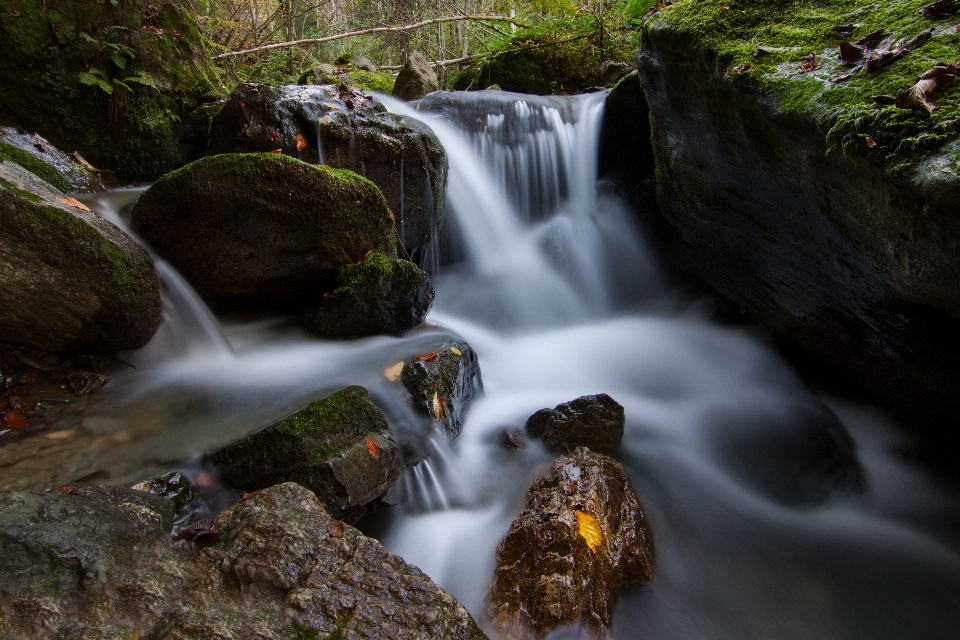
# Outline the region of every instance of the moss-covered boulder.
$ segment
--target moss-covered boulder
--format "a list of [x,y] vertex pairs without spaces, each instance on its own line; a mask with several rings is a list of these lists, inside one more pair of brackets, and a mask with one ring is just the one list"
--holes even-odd
[[309,66],[298,78],[298,84],[305,85],[321,85],[325,84],[338,85],[342,83],[366,91],[373,91],[386,94],[391,93],[397,77],[389,73],[379,71],[369,62],[358,64],[352,60],[338,66],[325,63],[316,63]]
[[206,131],[195,129],[192,114],[198,106],[216,97],[218,82],[207,48],[192,13],[175,3],[117,2],[84,2],[76,0],[3,0],[0,5],[0,56],[5,61],[0,70],[0,123],[39,132],[58,147],[69,152],[77,151],[100,168],[115,170],[120,181],[150,180],[203,154]]
[[329,289],[341,266],[359,261],[371,251],[395,255],[396,238],[393,219],[377,186],[350,171],[307,164],[286,156],[273,154],[227,154],[204,158],[165,176],[144,193],[132,212],[132,221],[139,234],[180,271],[204,298],[225,305],[309,305]]
[[426,246],[438,234],[443,220],[448,164],[443,147],[430,128],[416,120],[388,113],[383,105],[367,94],[349,87],[292,85],[280,87],[245,84],[236,89],[211,124],[209,154],[278,151],[306,162],[351,170],[371,180],[381,189],[396,219],[399,235],[407,251],[416,257],[418,248]]
[[373,254],[360,262],[344,267],[339,274],[336,287],[326,295],[319,305],[307,312],[306,321],[308,327],[318,335],[335,338],[353,338],[381,334],[400,334],[420,325],[432,305],[434,292],[429,276],[412,262],[377,254]]
[[0,341],[52,351],[108,351],[137,348],[145,345],[160,324],[159,283],[152,260],[145,250],[113,225],[20,166],[10,162],[0,161]]
[[311,404],[288,417],[207,456],[207,460],[217,469],[223,481],[235,487],[246,490],[261,489],[282,482],[296,482],[314,491],[332,516],[354,521],[364,514],[366,504],[384,494],[390,486],[400,478],[405,468],[399,448],[391,435],[385,419],[363,387],[352,385]]
[[434,70],[430,65],[428,60],[418,51],[413,51],[398,74],[392,90],[392,95],[403,100],[416,100],[440,88],[438,79]]
[[0,127],[0,160],[6,160],[19,164],[61,191],[85,193],[106,191],[107,187],[98,170],[88,163],[78,154],[69,155],[56,148],[38,134],[32,134],[9,127]]
[[960,14],[934,19],[921,12],[927,0],[801,2],[770,0],[728,5],[679,0],[650,17],[644,24],[637,65],[649,105],[657,175],[657,195],[672,257],[775,330],[791,338],[886,401],[910,411],[918,427],[931,426],[930,417],[957,420],[960,410],[960,187],[960,83],[930,89],[925,98],[937,108],[932,112],[903,108],[919,77],[939,63],[954,65],[960,56]]

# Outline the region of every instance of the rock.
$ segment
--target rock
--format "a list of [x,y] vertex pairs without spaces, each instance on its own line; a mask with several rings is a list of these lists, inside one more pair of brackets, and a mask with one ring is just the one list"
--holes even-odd
[[336,72],[336,68],[332,65],[325,63],[318,63],[311,66],[301,74],[298,80],[298,84],[303,85],[337,84],[339,82]]
[[84,591],[107,580],[152,543],[169,532],[173,519],[173,505],[168,500],[141,492],[104,485],[65,485],[49,492],[0,492],[0,600],[9,602],[23,596],[55,596],[62,606],[78,602]]
[[414,51],[410,55],[397,76],[392,92],[393,96],[406,101],[419,99],[430,93],[439,89],[439,82],[435,72],[427,59],[418,51]]
[[352,385],[311,404],[290,416],[207,456],[207,461],[215,467],[223,481],[241,490],[261,489],[282,482],[297,482],[313,491],[333,516],[354,521],[364,514],[364,506],[381,495],[400,478],[405,468],[399,448],[391,435],[386,421],[363,387]]
[[139,233],[207,299],[227,306],[307,304],[320,298],[342,266],[358,261],[371,250],[394,256],[395,226],[381,194],[374,184],[349,171],[313,166],[285,156],[270,154],[230,154],[204,158],[164,177],[142,195],[132,213],[132,223]]
[[609,457],[579,447],[572,454],[556,459],[550,476],[534,481],[529,490],[526,509],[516,518],[498,548],[495,577],[488,594],[489,601],[488,614],[502,639],[539,638],[562,626],[580,623],[591,637],[603,638],[611,623],[611,614],[619,585],[628,580],[652,580],[653,556],[652,539],[629,478],[621,465]]
[[572,401],[558,405],[553,409],[542,409],[533,414],[526,422],[525,429],[532,437],[541,438],[548,449],[564,448],[572,450],[578,447],[586,447],[599,450],[610,450],[618,448],[624,432],[625,422],[624,408],[605,393],[591,396],[583,396]]
[[647,212],[655,204],[655,200],[642,185],[648,179],[654,175],[655,163],[650,141],[649,109],[637,73],[633,71],[618,82],[606,97],[601,127],[598,157],[598,177],[615,182],[633,204]]
[[[855,75],[844,82],[828,82],[827,77],[844,70],[826,53],[837,38],[809,28],[806,14],[797,6],[785,11],[772,0],[754,4],[759,20],[734,27],[700,19],[692,5],[679,3],[645,22],[638,59],[641,81],[649,102],[653,146],[657,160],[657,197],[662,214],[666,251],[681,268],[695,273],[773,330],[791,339],[883,401],[903,410],[916,430],[931,430],[947,423],[954,434],[960,413],[960,254],[954,248],[960,244],[960,175],[956,161],[960,132],[939,120],[957,108],[957,93],[930,94],[941,109],[929,116],[876,105],[870,98],[875,77],[902,78],[904,89],[951,46],[935,37],[922,50],[904,55],[891,69]],[[747,52],[768,28],[792,32],[799,48],[756,59]],[[711,42],[745,53],[717,68]],[[904,40],[915,36],[914,23],[905,19],[889,35]],[[799,66],[812,50],[822,68],[808,74]],[[827,11],[821,19],[829,22],[849,9]],[[916,140],[915,151],[905,152],[909,140]]]
[[[481,640],[486,638],[464,608],[420,571],[348,525],[331,519],[315,496],[303,487],[290,483],[268,488],[228,509],[211,524],[220,539],[206,548],[182,541],[139,545],[136,554],[107,557],[111,570],[100,574],[101,580],[84,582],[82,600],[75,604],[47,591],[0,599],[0,634],[25,640],[58,637],[117,637],[117,630],[135,630],[141,636],[162,640],[184,640],[198,638],[272,638],[361,637],[380,639],[427,637],[445,640]],[[99,537],[82,532],[68,544],[94,546]],[[130,512],[127,507],[114,505],[110,518]],[[2,564],[0,570],[5,585],[12,565]],[[64,495],[76,503],[84,496]],[[143,493],[140,499],[163,500]],[[142,518],[152,512],[143,507]]]
[[0,340],[51,351],[109,351],[138,348],[145,345],[160,324],[159,283],[152,260],[145,250],[116,227],[20,166],[9,162],[0,162]]
[[447,339],[433,346],[434,350],[418,355],[404,363],[399,378],[410,394],[414,409],[427,417],[450,438],[458,436],[462,429],[463,416],[470,401],[483,388],[478,359],[472,348],[464,341],[457,339]]
[[[0,72],[0,122],[40,133],[58,148],[78,152],[98,167],[115,171],[120,181],[151,180],[202,155],[207,131],[194,128],[193,111],[205,103],[216,100],[220,89],[215,68],[193,13],[175,3],[107,2],[77,2],[60,0],[19,6],[19,15],[4,18],[0,54],[5,62]],[[114,56],[123,61],[122,69],[114,60]]]
[[527,446],[527,441],[523,430],[518,428],[509,428],[501,431],[498,436],[497,441],[502,448],[510,450],[524,450]]
[[342,92],[331,86],[298,86],[272,87],[245,83],[237,88],[211,125],[209,153],[262,152],[282,149],[283,153],[306,162],[353,170],[379,185],[397,221],[397,227],[406,250],[412,254],[436,237],[442,225],[448,164],[443,148],[430,128],[416,120],[388,113],[383,105],[360,91],[347,89]]
[[133,485],[131,489],[156,495],[171,501],[175,516],[174,525],[180,527],[186,524],[191,515],[202,508],[202,501],[197,489],[189,479],[180,471],[172,471],[152,479]]
[[106,191],[107,187],[98,170],[90,165],[78,154],[69,155],[59,150],[36,133],[30,134],[8,127],[0,127],[0,160],[7,160],[20,165],[63,192],[76,192],[85,193]]
[[602,86],[612,86],[616,84],[635,70],[628,64],[611,60],[607,60],[600,65],[600,79],[599,84]]
[[342,268],[335,287],[319,305],[307,312],[306,323],[318,335],[334,338],[354,338],[382,334],[401,334],[419,325],[429,311],[434,298],[434,289],[427,274],[411,262],[374,254],[363,261]]

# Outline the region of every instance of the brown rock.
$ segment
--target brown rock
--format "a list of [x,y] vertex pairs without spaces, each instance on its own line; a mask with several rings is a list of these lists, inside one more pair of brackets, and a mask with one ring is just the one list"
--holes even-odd
[[550,449],[565,448],[569,450],[582,446],[600,450],[609,450],[617,448],[623,435],[625,423],[625,416],[623,407],[605,393],[589,396],[583,396],[572,401],[558,405],[553,409],[543,409],[538,411],[529,418],[525,427],[527,432],[534,437],[542,438],[545,446]]
[[579,447],[572,454],[558,458],[553,465],[551,475],[534,482],[528,491],[527,508],[514,521],[497,551],[497,569],[490,589],[488,613],[503,640],[538,638],[563,625],[582,623],[587,634],[602,638],[611,621],[611,612],[619,584],[626,580],[652,580],[653,552],[652,539],[629,478],[621,465],[612,458]]

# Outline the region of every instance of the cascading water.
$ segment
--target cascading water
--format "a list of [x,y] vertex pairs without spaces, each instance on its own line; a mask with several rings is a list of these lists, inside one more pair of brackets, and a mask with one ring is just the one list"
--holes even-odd
[[[854,437],[863,474],[860,490],[793,469],[812,432],[814,441],[839,423],[782,359],[753,332],[715,327],[697,315],[695,304],[671,292],[622,203],[596,190],[596,144],[604,97],[534,98],[499,92],[435,94],[417,110],[386,100],[391,109],[426,121],[441,138],[450,161],[446,231],[449,254],[435,275],[438,296],[428,325],[406,335],[330,343],[309,337],[286,318],[234,319],[219,327],[195,298],[171,293],[178,281],[166,274],[165,327],[147,348],[126,358],[139,368],[119,371],[95,415],[84,418],[88,441],[77,441],[46,484],[52,487],[88,474],[120,484],[168,469],[289,413],[332,390],[352,383],[367,386],[400,439],[422,438],[426,457],[401,480],[405,505],[360,522],[390,549],[417,565],[484,620],[484,592],[491,578],[496,546],[523,505],[527,486],[554,459],[535,442],[519,452],[500,449],[496,437],[504,428],[521,426],[532,412],[587,394],[607,392],[626,408],[627,426],[618,459],[627,467],[653,530],[657,560],[653,583],[624,588],[615,614],[613,637],[660,639],[955,638],[960,621],[960,562],[956,534],[937,521],[957,509],[958,498],[892,453],[903,438],[880,412],[845,400],[825,399]],[[424,437],[423,425],[382,374],[383,367],[423,348],[445,331],[455,331],[472,345],[480,359],[486,391],[469,408],[461,437],[449,444]],[[107,197],[90,202],[99,212],[116,215],[122,203]]]

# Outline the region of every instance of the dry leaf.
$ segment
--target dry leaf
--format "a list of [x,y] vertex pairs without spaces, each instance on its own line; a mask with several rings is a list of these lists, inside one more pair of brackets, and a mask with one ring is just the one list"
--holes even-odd
[[58,488],[59,493],[63,494],[74,495],[82,495],[81,489],[75,486],[71,485],[65,485]]
[[245,102],[241,101],[240,103],[240,107],[245,119],[248,124],[251,120],[251,113]]
[[912,109],[930,115],[938,108],[927,100],[927,94],[936,88],[948,86],[957,78],[958,68],[952,65],[938,64],[922,74],[916,84],[902,92],[897,98],[896,107],[903,109]]
[[934,28],[930,27],[902,45],[903,50],[908,51],[912,51],[919,47],[932,38]]
[[259,490],[255,490],[253,491],[247,492],[245,491],[242,499],[245,500],[249,499],[253,497],[259,493]]
[[804,62],[800,64],[800,71],[804,73],[815,71],[821,67],[821,62],[817,59],[815,54],[811,53]]
[[336,520],[334,520],[327,524],[327,531],[330,536],[336,538],[340,538],[344,535],[345,531],[345,527],[343,522]]
[[772,55],[772,52],[762,48],[758,44],[753,54],[755,58],[767,57],[766,56]]
[[68,197],[66,198],[57,198],[57,202],[58,201],[71,207],[87,212],[91,211],[88,207],[78,200],[72,197]]
[[933,4],[920,9],[920,13],[927,17],[936,18],[948,17],[957,13],[960,11],[960,0],[940,0]]
[[880,39],[885,33],[885,29],[881,28],[865,36],[859,40],[853,43],[858,46],[869,46]]
[[279,155],[283,153],[282,149],[276,149],[269,152],[270,153]]
[[321,125],[328,125],[332,124],[333,121],[331,117],[326,115],[322,117],[321,117],[319,121]]
[[592,516],[579,510],[574,510],[578,521],[580,534],[585,540],[589,548],[596,554],[603,540],[602,531],[599,522]]
[[416,359],[422,361],[428,361],[438,357],[438,352],[431,352],[416,356]]
[[328,174],[331,172],[329,167],[325,166],[326,165],[321,165],[320,168],[321,171]]
[[867,146],[869,149],[876,148],[878,145],[876,141],[870,136],[866,136],[866,142]]
[[722,5],[720,8],[721,12],[726,12],[730,10],[730,7],[726,5]]
[[747,62],[733,69],[734,72],[738,74],[742,74],[752,69],[753,65]]
[[458,348],[454,347],[450,347],[450,351],[456,355],[458,356],[462,356],[462,353]]
[[388,381],[393,382],[397,380],[401,373],[403,369],[404,365],[404,361],[402,360],[397,362],[386,367],[383,372]]
[[379,448],[376,443],[371,436],[366,436],[365,440],[366,446],[371,457],[375,460],[379,460],[380,453]]
[[298,152],[302,152],[307,146],[306,140],[302,134],[298,134],[296,141],[296,148]]
[[841,62],[849,64],[855,62],[864,58],[865,52],[864,47],[845,42],[839,44],[839,58]]
[[445,414],[445,399],[436,392],[435,391],[432,397],[431,404],[433,415],[436,420],[441,420]]
[[276,144],[280,143],[280,138],[281,140],[280,134],[276,131],[272,131],[269,136],[270,140],[273,144]]

